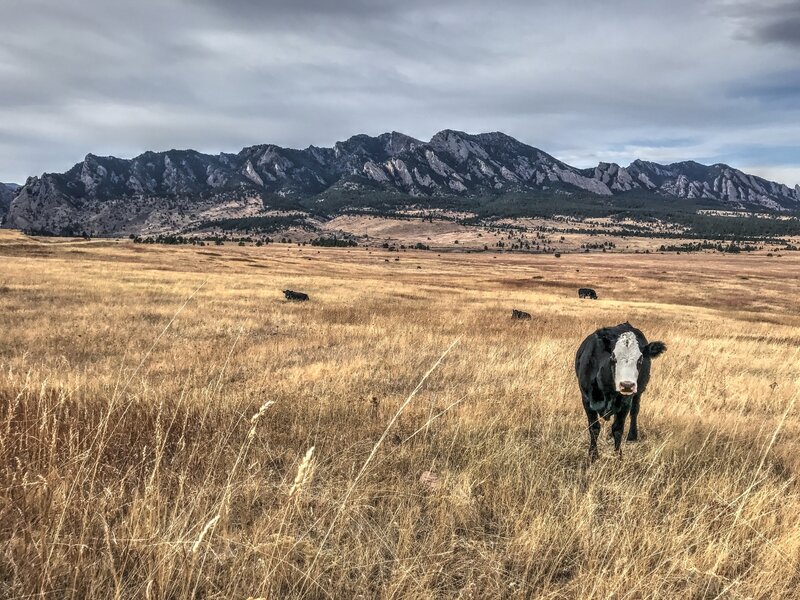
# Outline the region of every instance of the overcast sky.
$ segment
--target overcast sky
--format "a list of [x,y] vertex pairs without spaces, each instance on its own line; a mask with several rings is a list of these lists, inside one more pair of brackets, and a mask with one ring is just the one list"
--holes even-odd
[[192,148],[205,152],[236,151],[247,145],[270,143],[293,147],[328,145],[357,133],[377,134],[394,129],[427,140],[438,130],[503,131],[580,168],[609,160],[626,165],[636,157],[664,162],[688,159],[726,163],[792,185],[800,183],[800,0],[541,1],[413,0],[392,1],[348,0],[0,0],[0,181],[24,182],[26,176],[67,169],[90,153],[131,157],[149,149]]

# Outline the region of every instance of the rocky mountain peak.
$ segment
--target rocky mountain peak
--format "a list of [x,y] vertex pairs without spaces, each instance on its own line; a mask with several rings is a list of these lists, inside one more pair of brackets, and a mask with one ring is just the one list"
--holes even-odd
[[450,130],[442,130],[432,137],[429,145],[436,151],[444,152],[452,156],[461,163],[471,156],[477,156],[483,159],[488,158],[488,154],[484,148],[480,145],[480,140],[477,136],[473,136],[460,131]]
[[402,133],[395,131],[382,134],[377,138],[383,142],[384,148],[389,155],[392,156],[413,150],[418,147],[422,146],[424,142]]
[[493,146],[499,146],[507,148],[517,148],[526,147],[526,145],[512,137],[502,132],[491,132],[487,133],[481,133],[474,136],[480,143]]

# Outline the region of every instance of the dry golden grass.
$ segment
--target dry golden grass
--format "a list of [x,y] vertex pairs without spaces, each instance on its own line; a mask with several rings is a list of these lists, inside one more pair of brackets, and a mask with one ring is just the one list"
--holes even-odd
[[[441,598],[796,598],[800,589],[800,410],[800,319],[797,257],[605,255],[536,256],[345,250],[286,247],[155,247],[118,242],[34,240],[3,232],[0,248],[0,597],[189,598]],[[585,421],[572,368],[574,350],[593,328],[628,320],[670,346],[656,363],[640,417],[642,441],[627,445],[621,462],[604,442],[600,460],[587,469]],[[309,292],[311,303],[286,303],[279,291],[288,288]],[[574,290],[585,283],[597,287],[601,300],[580,302]],[[512,307],[533,313],[532,322],[511,322]]]

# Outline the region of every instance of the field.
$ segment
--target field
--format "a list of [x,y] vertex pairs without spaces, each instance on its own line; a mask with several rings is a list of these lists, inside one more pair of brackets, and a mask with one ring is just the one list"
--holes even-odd
[[[796,402],[800,386],[800,256],[575,254],[561,256],[310,248],[279,244],[259,247],[142,245],[122,241],[37,239],[2,231],[0,251],[0,598],[85,598],[796,598],[800,593],[800,412]],[[600,460],[588,466],[586,424],[572,366],[576,346],[595,328],[628,320],[670,348],[655,364],[640,416],[641,441],[623,445],[623,459],[616,457],[603,429]],[[310,293],[309,303],[287,303],[279,291],[289,288]],[[586,284],[598,289],[598,301],[578,301],[575,289]],[[512,307],[533,313],[531,322],[511,321]]]

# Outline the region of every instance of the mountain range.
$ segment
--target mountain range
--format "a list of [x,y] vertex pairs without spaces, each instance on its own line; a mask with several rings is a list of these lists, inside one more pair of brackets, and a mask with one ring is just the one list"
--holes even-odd
[[379,193],[398,206],[435,206],[445,199],[496,198],[511,194],[607,198],[612,205],[615,197],[634,193],[651,195],[668,202],[670,198],[697,199],[725,209],[791,211],[800,209],[800,185],[793,188],[757,177],[723,164],[705,165],[690,160],[666,165],[636,159],[626,167],[607,162],[590,169],[575,168],[538,149],[498,132],[473,135],[446,129],[425,142],[395,131],[377,136],[356,135],[329,148],[311,146],[301,151],[269,144],[247,147],[239,152],[210,155],[186,149],[144,153],[132,159],[88,155],[66,173],[50,173],[30,178],[18,189],[0,188],[0,216],[5,227],[52,232],[76,230],[105,235],[155,230],[182,230],[210,218],[241,217],[295,209],[324,215],[326,197],[347,198],[336,209],[354,211],[364,208],[362,199]]

